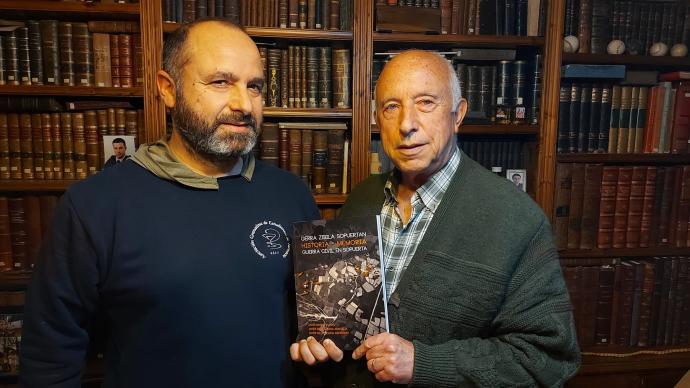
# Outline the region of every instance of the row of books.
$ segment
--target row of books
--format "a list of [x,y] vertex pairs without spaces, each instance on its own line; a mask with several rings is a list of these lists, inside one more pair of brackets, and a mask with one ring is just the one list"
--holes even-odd
[[8,197],[0,196],[0,271],[28,271],[32,269],[43,239],[46,234],[51,223],[53,212],[59,198],[57,195],[28,195]]
[[0,318],[0,375],[16,375],[19,370],[19,359],[20,345],[22,336],[23,314],[19,313],[1,313]]
[[345,131],[347,127],[344,123],[324,122],[283,122],[279,123],[265,122],[263,126],[263,130],[259,141],[258,156],[260,160],[287,170],[300,177],[312,190],[313,194],[343,194],[347,192],[348,185],[349,143],[345,138]]
[[[471,158],[489,170],[497,170],[506,171],[510,169],[526,169],[530,158],[530,144],[524,141],[514,140],[485,140],[467,139],[461,138],[458,142],[458,147]],[[370,174],[377,174],[384,173],[393,169],[394,165],[384,152],[381,140],[377,139],[371,139],[369,150],[370,156]]]
[[502,0],[498,1],[472,0],[444,0],[440,1],[400,0],[378,0],[376,5],[427,7],[428,8],[440,8],[441,16],[441,33],[446,34],[536,36],[543,35],[545,18],[545,0]]
[[110,109],[88,110],[81,112],[43,113],[0,113],[0,179],[82,179],[89,175],[94,174],[102,168],[104,159],[103,136],[125,135],[134,137],[135,141],[139,132],[143,127],[143,110],[111,108]]
[[184,23],[207,17],[215,17],[226,18],[235,23],[245,26],[291,28],[332,30],[341,30],[346,31],[352,29],[353,0],[163,0],[163,17],[166,22]]
[[616,39],[623,41],[628,51],[643,55],[647,55],[651,46],[658,41],[664,43],[669,47],[677,43],[688,43],[690,32],[690,8],[686,2],[668,1],[590,0],[566,0],[564,32],[566,36],[571,35],[579,37],[579,53],[606,53],[607,46],[610,41]]
[[664,246],[677,247],[690,247],[690,166],[604,166],[600,164],[562,163],[557,165],[554,227],[558,249],[631,248]]
[[645,257],[632,260],[604,259],[608,264],[589,266],[565,266],[564,276],[573,307],[578,337],[581,347],[590,348],[603,345],[633,347],[656,346],[689,345],[690,336],[690,257]]
[[[460,84],[461,96],[467,100],[468,109],[464,122],[468,124],[539,124],[539,108],[541,93],[541,54],[532,55],[530,60],[506,60],[492,61],[491,58],[515,56],[515,50],[482,50],[462,49],[457,52],[454,58],[449,58],[452,62]],[[373,87],[387,61],[394,56],[396,52],[392,52],[385,55],[376,55],[373,60],[372,83]],[[477,65],[486,62],[492,63],[488,65]]]
[[307,46],[288,46],[288,49],[260,47],[260,52],[265,65],[266,79],[264,94],[265,106],[270,107],[297,108],[351,108],[351,49]]
[[606,152],[614,154],[631,153],[687,153],[690,134],[690,124],[687,119],[690,114],[690,83],[684,82],[677,83],[661,82],[656,86],[626,86],[572,82],[562,82],[560,90],[557,153],[581,153]]
[[29,20],[24,22],[16,22],[20,25],[12,31],[0,33],[0,84],[19,85],[48,85],[118,87],[131,87],[143,85],[142,43],[139,34],[110,34],[102,32],[98,27],[101,23],[59,22],[55,20]]

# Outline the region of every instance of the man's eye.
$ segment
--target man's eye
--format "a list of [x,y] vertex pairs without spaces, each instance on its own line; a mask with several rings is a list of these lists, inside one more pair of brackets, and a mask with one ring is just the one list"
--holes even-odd
[[261,91],[262,87],[261,85],[257,84],[251,84],[250,86],[249,84],[249,89],[257,91]]
[[423,99],[425,100],[420,100],[418,103],[422,104],[420,105],[428,106],[433,104],[434,103],[433,101],[428,99]]
[[390,105],[386,105],[384,108],[385,111],[393,111],[397,109],[398,107],[398,105],[396,104],[388,104]]
[[216,86],[227,86],[228,84],[229,83],[225,80],[215,80],[210,83]]

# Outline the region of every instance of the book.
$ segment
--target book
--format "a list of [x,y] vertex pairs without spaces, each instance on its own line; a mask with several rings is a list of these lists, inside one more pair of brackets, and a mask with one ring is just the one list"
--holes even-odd
[[342,350],[352,350],[368,337],[388,331],[385,281],[380,234],[380,216],[342,220],[323,220],[294,223],[293,228],[293,252],[298,328],[298,340],[311,336],[320,342],[329,338]]

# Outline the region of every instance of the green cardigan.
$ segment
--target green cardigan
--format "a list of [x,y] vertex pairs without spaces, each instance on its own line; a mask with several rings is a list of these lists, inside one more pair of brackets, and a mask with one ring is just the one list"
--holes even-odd
[[[390,331],[413,342],[416,349],[412,385],[442,387],[472,386],[495,387],[556,386],[564,384],[578,369],[580,357],[571,308],[548,221],[539,207],[509,181],[495,176],[463,154],[458,168],[429,226],[397,288],[388,299]],[[379,214],[384,200],[384,185],[388,175],[377,175],[369,178],[352,191],[340,214],[340,218]],[[375,382],[363,362],[339,366],[330,365],[331,385],[371,387]]]

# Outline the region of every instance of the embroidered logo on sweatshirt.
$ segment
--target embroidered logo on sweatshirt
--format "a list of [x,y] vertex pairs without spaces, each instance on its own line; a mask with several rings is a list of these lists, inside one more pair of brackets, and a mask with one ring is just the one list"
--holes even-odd
[[250,235],[250,242],[252,247],[261,258],[274,257],[278,256],[284,258],[288,255],[290,248],[290,244],[285,229],[279,224],[272,221],[264,221],[255,225]]

